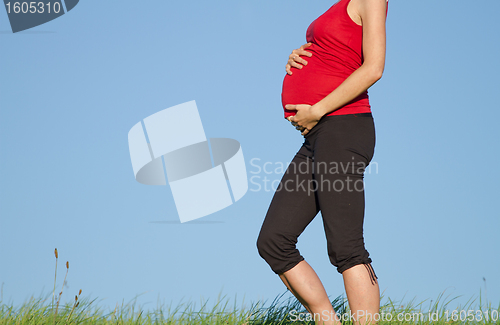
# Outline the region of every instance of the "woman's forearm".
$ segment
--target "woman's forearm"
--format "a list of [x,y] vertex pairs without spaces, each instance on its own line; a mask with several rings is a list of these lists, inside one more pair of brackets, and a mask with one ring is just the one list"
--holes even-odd
[[360,95],[380,79],[382,75],[382,70],[365,65],[363,65],[356,70],[340,85],[328,95],[320,101],[314,105],[314,109],[322,116],[330,113],[342,107]]

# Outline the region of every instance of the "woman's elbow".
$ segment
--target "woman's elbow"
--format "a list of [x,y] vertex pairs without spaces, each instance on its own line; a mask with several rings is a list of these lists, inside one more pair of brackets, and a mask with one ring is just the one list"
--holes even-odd
[[368,79],[374,83],[381,79],[384,71],[384,67],[383,65],[375,64],[365,64],[365,72]]
[[376,66],[377,67],[372,67],[369,74],[371,79],[375,82],[376,82],[381,79],[384,71],[384,67]]

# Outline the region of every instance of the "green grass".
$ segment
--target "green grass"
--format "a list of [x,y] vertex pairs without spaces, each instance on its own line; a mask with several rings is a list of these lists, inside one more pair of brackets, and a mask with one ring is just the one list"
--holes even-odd
[[[76,295],[73,303],[60,304],[69,269],[69,261],[65,264],[66,270],[61,290],[56,294],[58,251],[54,250],[55,260],[54,288],[48,298],[31,298],[18,307],[3,302],[3,283],[0,292],[0,325],[74,325],[81,324],[110,325],[155,325],[166,324],[217,325],[230,324],[263,325],[314,324],[298,300],[291,296],[285,298],[286,292],[274,299],[268,306],[266,301],[253,303],[248,307],[237,307],[235,301],[231,307],[228,299],[219,295],[216,302],[211,308],[206,300],[199,308],[193,303],[179,303],[176,307],[159,305],[153,310],[145,310],[136,304],[136,299],[127,304],[117,305],[113,311],[104,311],[95,300],[81,297],[82,289]],[[451,308],[451,304],[457,297],[451,299],[440,294],[435,301],[417,303],[413,300],[407,303],[399,302],[383,298],[378,321],[378,325],[429,324],[441,325],[448,324],[500,324],[500,306],[493,308],[491,303],[482,302],[480,291],[479,300],[471,299],[462,307]],[[347,300],[340,295],[332,301],[332,306],[342,320],[343,325],[352,325]]]
[[[51,298],[30,299],[18,307],[0,302],[0,325],[11,325],[62,324],[66,325],[75,324],[96,324],[101,325],[121,324],[126,325],[181,324],[237,324],[260,325],[274,324],[278,325],[293,324],[315,324],[311,321],[298,322],[298,316],[301,312],[305,320],[306,311],[294,297],[285,298],[285,293],[275,298],[270,304],[263,302],[252,303],[248,308],[242,307],[238,308],[235,303],[231,305],[227,298],[220,296],[214,306],[209,308],[207,300],[198,307],[191,303],[181,303],[175,307],[159,305],[153,311],[145,311],[134,302],[118,306],[112,311],[104,311],[96,304],[96,299],[78,298],[78,306],[74,303],[59,305],[56,313],[56,305]],[[381,314],[383,318],[379,321],[379,325],[392,324],[500,324],[500,306],[495,309],[490,305],[471,299],[464,307],[450,308],[451,304],[455,299],[444,298],[443,293],[434,301],[417,303],[413,300],[405,304],[382,298]],[[331,302],[335,310],[341,315],[347,316],[349,312],[346,298],[338,297]],[[342,324],[352,324],[347,318]],[[472,316],[466,314],[469,310],[473,312]],[[434,320],[428,320],[431,314]],[[483,316],[481,321],[479,315]]]

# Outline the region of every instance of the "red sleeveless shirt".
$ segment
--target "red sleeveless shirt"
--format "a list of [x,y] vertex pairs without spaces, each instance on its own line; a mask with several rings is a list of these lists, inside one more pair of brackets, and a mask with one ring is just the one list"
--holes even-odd
[[[296,111],[285,110],[285,104],[305,104],[314,105],[328,95],[335,89],[363,63],[362,44],[363,27],[355,23],[347,13],[347,7],[351,0],[340,0],[308,26],[306,36],[307,42],[313,43],[306,50],[312,52],[312,57],[303,57],[309,63],[301,69],[292,68],[293,75],[286,75],[283,82],[282,95],[282,104],[285,111],[285,118],[295,115]],[[326,115],[341,115],[371,112],[367,90],[349,103]]]

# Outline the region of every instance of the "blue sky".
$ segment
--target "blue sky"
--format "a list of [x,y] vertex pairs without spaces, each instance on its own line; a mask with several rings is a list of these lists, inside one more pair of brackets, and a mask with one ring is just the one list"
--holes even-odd
[[[147,308],[156,306],[158,298],[174,305],[182,301],[216,300],[219,293],[244,301],[271,300],[286,288],[257,253],[255,242],[273,193],[250,183],[248,192],[240,201],[195,223],[180,224],[169,187],[147,186],[135,182],[126,139],[131,126],[160,110],[195,99],[207,137],[226,137],[240,141],[249,175],[257,182],[280,180],[280,172],[256,173],[268,161],[275,167],[289,162],[302,143],[302,137],[283,117],[280,94],[286,60],[292,50],[305,43],[305,32],[309,24],[334,2],[264,1],[127,1],[84,1],[62,17],[24,32],[12,34],[6,12],[0,9],[0,187],[0,274],[4,302],[20,303],[32,296],[51,294],[54,274],[54,247],[59,248],[59,289],[62,283],[64,261],[71,262],[64,297],[68,302],[79,289],[105,307],[135,298]],[[497,100],[500,45],[496,20],[500,2],[492,0],[476,3],[447,1],[389,1],[387,61],[384,76],[369,92],[377,130],[376,169],[366,175],[365,240],[384,295],[393,299],[435,300],[442,291],[463,303],[487,289],[487,297],[495,306],[500,303],[499,220],[498,201],[500,177],[497,172],[500,107]],[[344,293],[342,277],[329,262],[319,214],[299,239],[299,251],[316,270],[332,299]]]

